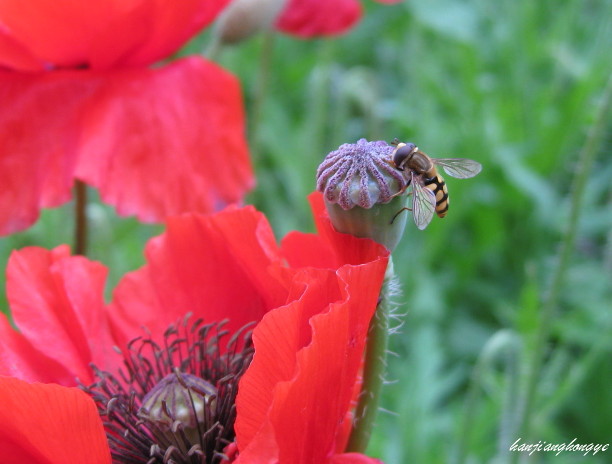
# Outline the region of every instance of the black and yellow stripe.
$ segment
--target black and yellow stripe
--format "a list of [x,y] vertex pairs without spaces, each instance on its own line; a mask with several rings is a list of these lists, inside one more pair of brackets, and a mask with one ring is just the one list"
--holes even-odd
[[433,192],[436,198],[436,214],[441,218],[445,217],[448,211],[449,204],[449,200],[447,187],[445,182],[443,178],[437,173],[436,176],[424,179],[424,186]]

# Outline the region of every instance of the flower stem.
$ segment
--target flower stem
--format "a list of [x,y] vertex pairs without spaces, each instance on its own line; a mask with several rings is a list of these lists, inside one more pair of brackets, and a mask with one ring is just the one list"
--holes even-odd
[[382,387],[384,383],[389,333],[389,315],[392,304],[390,297],[395,293],[398,283],[397,279],[394,273],[392,261],[390,257],[378,305],[368,331],[362,388],[355,412],[355,417],[346,452],[365,452],[369,441],[378,409]]
[[254,93],[253,97],[252,110],[250,116],[250,130],[251,150],[254,153],[259,154],[262,142],[260,138],[261,134],[259,132],[260,124],[264,110],[264,105],[268,94],[269,88],[270,76],[274,51],[274,43],[275,35],[273,31],[267,29],[263,34],[258,66]]
[[75,201],[75,215],[74,232],[75,254],[80,255],[85,255],[87,251],[88,239],[88,221],[86,209],[87,209],[87,188],[86,184],[79,180],[76,180],[74,189]]
[[562,238],[557,259],[548,293],[545,299],[540,313],[539,324],[536,329],[534,345],[530,362],[528,368],[527,377],[523,400],[521,405],[522,417],[518,431],[525,440],[529,439],[539,375],[543,366],[546,353],[546,346],[555,314],[557,304],[576,239],[578,225],[584,191],[603,135],[606,129],[612,96],[612,78],[610,78],[605,89],[600,107],[585,143],[580,152],[572,185],[570,210],[568,222]]
[[221,42],[218,36],[218,34],[214,34],[211,41],[202,52],[202,55],[211,61],[218,62],[218,58],[221,52],[222,46]]

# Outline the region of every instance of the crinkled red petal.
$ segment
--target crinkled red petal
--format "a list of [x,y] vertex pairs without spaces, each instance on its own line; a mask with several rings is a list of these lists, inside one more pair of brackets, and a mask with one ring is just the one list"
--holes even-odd
[[[86,384],[93,380],[89,363],[93,362],[100,368],[112,368],[120,359],[112,349],[113,345],[104,307],[103,293],[107,270],[100,264],[81,257],[70,257],[68,247],[63,246],[50,251],[41,248],[31,247],[12,253],[7,270],[7,295],[15,323],[32,348],[55,361],[72,374],[71,379],[57,378],[52,381],[69,385],[76,385],[76,377]],[[34,354],[23,353],[24,363],[38,362]],[[49,380],[49,370],[43,370],[37,380]],[[24,343],[21,339],[15,336],[17,342]],[[56,368],[52,363],[48,369]]]
[[237,404],[238,415],[236,427],[240,455],[237,462],[263,462],[324,463],[346,446],[346,424],[359,375],[367,330],[378,299],[388,259],[388,250],[372,241],[335,233],[325,214],[321,195],[315,194],[310,197],[319,232],[318,236],[292,233],[283,242],[283,254],[292,267],[306,267],[295,271],[287,305],[269,312],[253,331],[256,353],[252,364],[241,380]]
[[48,383],[57,383],[65,385],[74,385],[74,375],[68,367],[62,365],[42,352],[36,349],[28,339],[13,328],[4,314],[0,314],[0,368],[0,375],[16,377],[28,381],[36,381]]
[[135,215],[146,221],[162,221],[166,216],[186,211],[211,212],[233,202],[239,202],[254,183],[254,179],[244,134],[244,119],[240,89],[235,78],[215,65],[197,58],[178,61],[166,67],[152,70],[142,69],[104,73],[72,71],[24,74],[0,71],[0,235],[10,234],[30,226],[38,217],[40,208],[57,206],[68,200],[76,169],[79,177],[100,188],[102,197],[125,215]]
[[48,384],[32,384],[9,377],[0,377],[0,433],[0,445],[2,464],[111,464],[111,456],[103,426],[93,400],[81,390]]
[[368,239],[358,238],[349,234],[337,233],[333,227],[325,208],[323,196],[320,192],[313,192],[309,197],[318,233],[317,235],[298,232],[289,233],[282,241],[282,253],[292,267],[298,267],[309,266],[327,268],[337,268],[345,264],[352,264],[357,265],[375,260],[380,256],[387,256],[388,252],[383,246]]
[[79,137],[79,123],[88,100],[99,84],[86,73],[68,72],[26,74],[0,71],[0,186],[0,235],[10,234],[30,226],[38,217],[40,208],[57,206],[69,200],[77,154]]
[[146,222],[162,221],[165,217],[188,211],[210,213],[230,203],[239,202],[254,183],[244,132],[244,118],[241,95],[238,82],[234,77],[214,64],[198,58],[190,58],[177,61],[163,68],[129,70],[105,75],[99,92],[91,97],[88,112],[83,121],[82,142],[77,177],[99,188],[104,201],[115,206],[121,215],[134,215]]
[[[141,17],[136,16],[129,22],[125,22],[126,30],[142,25],[144,34],[137,46],[129,49],[124,44],[121,37],[112,34],[118,29],[107,28],[104,36],[97,38],[93,66],[99,68],[118,64],[130,66],[146,65],[167,57],[176,51],[203,28],[211,23],[224,8],[229,4],[231,0],[139,0],[142,12]],[[121,56],[117,54],[114,58],[116,62],[102,59],[104,51],[109,49],[109,43],[119,49],[122,47],[129,52]]]
[[302,296],[291,304],[268,313],[253,332],[256,354],[252,364],[241,380],[237,403],[238,416],[236,426],[238,444],[245,463],[250,457],[269,451],[258,449],[261,443],[268,443],[273,439],[261,435],[273,433],[280,462],[305,463],[326,463],[338,450],[344,448],[344,421],[351,406],[354,386],[357,381],[369,322],[375,309],[385,271],[387,259],[382,257],[376,261],[358,266],[344,266],[338,272],[307,268],[296,275],[294,282],[304,290]]
[[267,415],[274,398],[274,389],[278,383],[290,380],[295,374],[297,361],[296,352],[309,343],[311,338],[308,321],[313,315],[326,310],[329,303],[338,300],[340,296],[335,277],[330,271],[310,269],[295,275],[288,299],[290,303],[283,307],[276,309],[264,317],[254,332],[253,336],[256,349],[256,355],[250,368],[241,380],[237,404],[239,413],[236,425],[241,453],[255,439],[262,425],[266,421]]
[[265,217],[250,206],[242,209],[232,208],[210,216],[188,214],[168,219],[166,232],[148,243],[146,250],[147,265],[124,277],[114,292],[113,302],[109,312],[112,316],[116,339],[124,343],[142,334],[142,327],[147,327],[155,336],[163,332],[167,327],[190,312],[196,317],[211,322],[229,319],[228,330],[235,330],[250,322],[259,320],[270,309],[285,303],[287,294],[285,278],[281,270],[282,262],[272,231]]

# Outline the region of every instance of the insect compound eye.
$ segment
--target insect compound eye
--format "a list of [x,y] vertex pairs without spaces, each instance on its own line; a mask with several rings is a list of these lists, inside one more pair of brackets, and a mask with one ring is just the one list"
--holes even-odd
[[396,149],[393,155],[393,162],[395,166],[398,170],[404,170],[404,165],[410,156],[414,151],[416,147],[413,143],[406,143],[408,144],[403,144]]

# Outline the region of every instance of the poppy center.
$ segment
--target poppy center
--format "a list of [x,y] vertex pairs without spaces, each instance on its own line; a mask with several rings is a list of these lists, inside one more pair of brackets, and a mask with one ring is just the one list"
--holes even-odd
[[164,334],[162,345],[158,344],[150,337],[140,337],[130,342],[123,354],[125,367],[117,375],[94,368],[97,381],[84,389],[94,399],[103,422],[114,463],[213,464],[231,462],[235,447],[234,423],[236,418],[235,402],[239,380],[250,364],[254,351],[251,340],[250,324],[232,334],[225,327],[227,321],[205,325],[201,320],[190,323],[188,316],[180,323],[169,327]]

